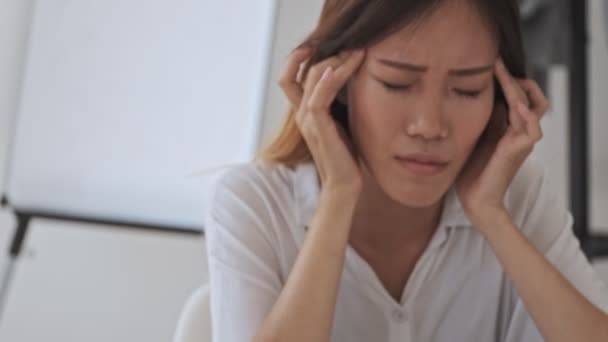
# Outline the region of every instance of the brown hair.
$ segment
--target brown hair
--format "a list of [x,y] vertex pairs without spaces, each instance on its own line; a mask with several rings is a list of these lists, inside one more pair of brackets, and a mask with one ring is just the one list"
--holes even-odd
[[[433,12],[444,0],[326,0],[316,28],[298,47],[310,47],[312,51],[311,56],[303,73],[304,78],[311,66],[344,50],[364,48],[382,40],[416,20],[422,19]],[[495,33],[499,42],[499,52],[510,72],[517,78],[525,78],[525,57],[521,34],[519,10],[517,0],[469,0],[482,14]],[[259,157],[264,160],[281,163],[290,167],[313,160],[308,147],[300,132],[295,120],[296,108],[290,107],[284,124],[278,135],[261,153]],[[331,105],[331,114],[348,130],[347,107],[337,100]],[[507,117],[492,118],[494,129],[504,130],[507,122]],[[496,102],[505,102],[500,86],[496,85]],[[493,132],[492,137],[500,133]]]

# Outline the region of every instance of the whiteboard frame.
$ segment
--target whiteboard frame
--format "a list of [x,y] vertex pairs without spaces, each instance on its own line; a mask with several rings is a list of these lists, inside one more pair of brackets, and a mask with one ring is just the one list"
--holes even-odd
[[[113,219],[101,216],[89,215],[75,215],[64,212],[28,208],[11,202],[9,192],[14,165],[14,158],[18,127],[20,123],[20,116],[26,75],[30,61],[35,29],[35,23],[34,18],[37,12],[39,0],[32,0],[32,2],[27,40],[24,56],[24,62],[20,71],[18,99],[18,105],[13,117],[12,129],[9,133],[10,137],[8,142],[4,184],[1,205],[10,207],[17,216],[24,219],[28,222],[33,218],[81,222],[86,223],[129,227],[139,229],[163,231],[169,233],[175,232],[179,233],[204,234],[204,227],[183,226],[178,224],[170,226],[157,224],[140,220],[127,220]],[[264,124],[264,114],[270,89],[271,67],[278,21],[279,0],[268,0],[271,8],[269,15],[269,33],[266,37],[265,43],[264,59],[268,62],[261,67],[263,76],[260,81],[263,88],[257,110],[258,116],[254,129],[253,142],[251,146],[250,154],[253,158],[258,151],[262,136],[262,128]],[[24,236],[27,229],[27,223],[21,232]],[[216,169],[208,170],[211,174],[217,170]],[[195,174],[200,175],[206,173],[204,171]]]

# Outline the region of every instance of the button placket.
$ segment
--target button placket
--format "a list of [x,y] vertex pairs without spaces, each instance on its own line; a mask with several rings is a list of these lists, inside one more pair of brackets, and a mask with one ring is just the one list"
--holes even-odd
[[405,308],[394,308],[390,313],[390,318],[391,324],[389,324],[390,334],[389,342],[412,342],[411,323]]
[[404,310],[405,309],[398,309],[396,308],[392,310],[391,315],[393,320],[397,323],[405,323],[407,320],[407,315]]

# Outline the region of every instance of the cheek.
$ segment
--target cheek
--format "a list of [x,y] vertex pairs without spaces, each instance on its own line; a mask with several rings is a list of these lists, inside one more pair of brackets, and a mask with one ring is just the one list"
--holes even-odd
[[482,132],[489,120],[493,111],[495,98],[494,93],[494,87],[490,85],[477,99],[469,99],[460,97],[453,94],[449,102],[450,114],[454,116],[459,116],[471,126],[469,128],[471,132],[477,131]]
[[487,126],[493,111],[493,98],[481,99],[474,103],[460,109],[457,113],[453,113],[452,127],[454,144],[459,147],[458,149],[464,158],[473,149],[477,141],[482,134]]
[[368,154],[372,151],[380,149],[386,149],[392,138],[400,133],[400,124],[398,121],[399,115],[395,115],[396,111],[402,108],[402,104],[398,104],[383,100],[382,88],[372,85],[370,81],[362,81],[360,82],[353,82],[349,88],[349,100],[351,131],[355,144],[364,154]]

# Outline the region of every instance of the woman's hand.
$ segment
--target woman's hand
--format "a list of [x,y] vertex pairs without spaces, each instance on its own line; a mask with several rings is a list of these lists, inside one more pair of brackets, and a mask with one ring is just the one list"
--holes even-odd
[[[508,107],[509,126],[503,136],[493,142],[482,140],[463,169],[456,182],[457,191],[469,218],[478,229],[491,229],[493,220],[505,214],[504,199],[505,194],[513,178],[523,163],[532,151],[534,146],[542,137],[540,120],[549,107],[549,102],[536,82],[532,80],[524,80],[512,78],[501,59],[495,64],[495,73],[507,101]],[[508,110],[503,106],[499,105],[495,110]]]
[[362,63],[365,54],[364,50],[347,51],[322,61],[311,67],[302,85],[298,78],[299,68],[309,56],[310,50],[304,49],[298,49],[290,57],[282,77],[279,83],[296,111],[296,122],[311,152],[321,179],[323,191],[335,191],[359,194],[362,182],[357,159],[354,155],[353,148],[343,129],[332,117],[330,113],[330,107],[339,92]]
[[316,65],[310,70],[302,87],[298,77],[300,66],[309,56],[307,50],[297,50],[290,57],[280,84],[292,103],[297,125],[307,143],[321,178],[322,186],[320,202],[314,217],[310,220],[305,239],[280,294],[267,315],[253,340],[258,341],[330,341],[341,279],[343,271],[353,215],[360,191],[361,181],[357,161],[353,156],[338,126],[330,115],[329,109],[336,95],[360,64],[363,58],[363,53],[340,54]]

